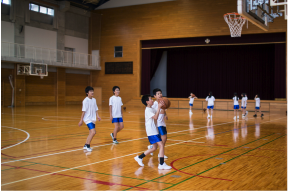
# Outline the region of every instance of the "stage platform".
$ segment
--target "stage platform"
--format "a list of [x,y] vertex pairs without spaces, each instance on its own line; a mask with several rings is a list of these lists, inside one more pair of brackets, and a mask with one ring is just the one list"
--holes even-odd
[[[261,110],[264,112],[286,112],[287,110],[287,101],[266,100],[261,100]],[[171,102],[170,110],[171,109],[189,109],[189,98],[168,98]],[[214,107],[215,110],[233,110],[233,100],[227,99],[216,99]],[[123,105],[127,107],[145,107],[141,102],[141,97],[134,97],[134,98],[125,104]],[[200,99],[195,99],[193,105],[193,109],[202,109],[207,107],[207,103],[205,99],[203,98],[198,98]],[[255,111],[255,101],[253,100],[248,100],[247,106],[247,110],[250,111]],[[241,108],[241,99],[239,102]]]

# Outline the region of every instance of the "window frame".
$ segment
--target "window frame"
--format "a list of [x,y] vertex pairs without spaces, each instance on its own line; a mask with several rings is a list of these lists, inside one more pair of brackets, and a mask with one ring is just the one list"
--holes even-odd
[[6,0],[1,0],[1,4],[10,5],[11,5],[11,0],[7,0],[8,2],[9,3],[2,2]]
[[[32,11],[43,14],[51,16],[54,16],[55,12],[55,9],[53,7],[45,6],[47,5],[42,5],[37,3],[31,2],[29,2],[29,10]],[[31,7],[32,4],[35,5],[39,6],[38,7],[38,11],[32,10]],[[46,9],[46,13],[40,12],[41,7]],[[53,14],[49,14],[49,11],[47,10],[51,9]]]
[[[123,46],[118,46],[114,46],[114,58],[119,58],[123,58],[123,50]],[[116,51],[116,47],[119,48],[117,47],[121,47],[122,49],[122,51]],[[117,57],[119,56],[116,57],[116,52],[117,53],[121,53],[122,55],[121,57]]]

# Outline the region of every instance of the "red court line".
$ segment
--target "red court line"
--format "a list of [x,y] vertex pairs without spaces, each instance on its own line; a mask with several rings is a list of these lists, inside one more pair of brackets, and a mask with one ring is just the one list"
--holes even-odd
[[[117,185],[133,188],[135,188],[143,190],[149,190],[151,189],[139,187],[126,185],[117,183],[103,181],[91,179],[80,177],[68,175],[56,173],[53,173],[50,175],[57,175],[69,177],[74,178],[86,180],[89,180],[93,183],[99,184],[106,185],[110,186]],[[31,169],[23,167],[19,167],[10,165],[2,164],[2,165],[11,167],[15,167],[17,169],[24,169],[34,171],[46,173],[51,173],[51,172],[44,171],[35,169]]]
[[[206,154],[204,155],[197,155],[184,157],[176,159],[170,163],[171,167],[175,170],[182,173],[189,175],[195,176],[203,178],[207,178],[221,180],[231,181],[233,180],[218,178],[210,177],[206,176],[202,176],[195,174],[188,173],[180,170],[175,167],[174,166],[174,162],[175,162],[182,159],[187,158],[199,156],[215,155],[217,154]],[[263,156],[247,155],[243,155],[246,156],[260,157],[267,158],[271,158],[269,157]],[[240,155],[238,154],[221,154],[224,155]]]

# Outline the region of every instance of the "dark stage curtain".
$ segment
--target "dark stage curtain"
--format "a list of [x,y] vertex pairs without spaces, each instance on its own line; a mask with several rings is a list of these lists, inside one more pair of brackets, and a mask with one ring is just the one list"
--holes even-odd
[[164,50],[160,49],[143,49],[142,52],[142,69],[141,76],[142,74],[141,81],[141,95],[150,94],[150,82],[154,75],[159,65]]
[[275,80],[274,92],[275,98],[286,98],[286,87],[287,89],[286,82],[286,59],[285,61],[286,55],[286,44],[284,43],[280,43],[282,44],[275,44],[275,71],[274,82]]
[[[207,96],[209,91],[212,91],[216,99],[232,99],[234,92],[238,92],[239,97],[241,93],[247,93],[249,99],[253,99],[255,94],[259,94],[260,98],[266,100],[272,100],[275,98],[274,91],[274,84],[276,76],[274,72],[275,68],[275,44],[266,44],[262,45],[246,45],[224,46],[194,47],[178,48],[168,49],[167,62],[167,91],[168,97],[175,97],[177,98],[188,97],[191,91],[199,97],[203,98]],[[277,71],[281,72],[286,69],[281,65],[279,70],[276,66]],[[285,54],[278,52],[281,59],[285,59]],[[281,78],[281,85],[283,83]]]

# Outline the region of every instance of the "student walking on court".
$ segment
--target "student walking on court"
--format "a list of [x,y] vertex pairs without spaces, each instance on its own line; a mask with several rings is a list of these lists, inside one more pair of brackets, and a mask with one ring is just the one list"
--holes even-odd
[[261,111],[260,98],[258,94],[257,94],[254,99],[255,99],[255,115],[253,115],[253,117],[257,117],[257,111],[260,112],[262,118],[264,115]]
[[[207,115],[208,113],[207,118],[211,118],[212,119],[213,112],[214,106],[215,97],[214,97],[212,92],[209,92],[209,94],[206,98],[206,101],[208,101],[207,108]],[[209,110],[211,110],[211,117],[209,114]]]
[[[165,119],[168,120],[168,117],[165,110],[161,109],[160,110],[159,116],[157,120],[157,125],[159,133],[161,136],[162,141],[164,146],[164,148],[167,140],[167,131],[166,126]],[[162,100],[162,90],[157,88],[153,90],[153,94],[156,99],[152,106],[153,109],[157,110],[159,101]],[[152,149],[153,145],[149,145],[148,148],[148,149]],[[167,159],[168,157],[164,155],[164,158]],[[149,154],[153,155],[153,152]],[[158,153],[158,157],[160,157],[159,155]]]
[[197,98],[193,93],[190,93],[190,96],[187,98],[191,98],[190,99],[189,103],[190,109],[189,113],[192,114],[193,114],[192,111],[194,99],[198,99]]
[[96,118],[96,116],[99,122],[101,119],[98,114],[98,109],[97,105],[96,100],[97,99],[93,98],[94,93],[94,89],[92,87],[88,86],[85,88],[85,92],[87,96],[83,101],[82,104],[82,113],[80,121],[78,125],[79,127],[82,126],[83,122],[86,124],[89,130],[89,134],[87,138],[86,142],[83,148],[84,149],[91,152],[92,150],[92,148],[90,146],[91,142],[93,138],[96,133],[95,128]]
[[158,169],[163,170],[167,170],[171,169],[171,166],[168,166],[164,161],[164,145],[161,139],[161,137],[155,125],[154,120],[158,119],[161,107],[165,104],[164,103],[163,101],[159,101],[157,110],[156,110],[152,108],[153,102],[153,101],[150,95],[144,95],[141,99],[142,103],[146,106],[145,113],[145,126],[148,139],[150,143],[150,144],[154,146],[152,148],[147,150],[143,153],[141,155],[134,157],[134,158],[140,166],[144,166],[143,162],[143,158],[147,155],[156,150],[159,145],[159,161]]
[[246,115],[246,112],[247,98],[245,95],[247,94],[243,93],[242,92],[241,97],[242,97],[241,102],[242,117],[243,119]]
[[234,94],[234,97],[232,98],[234,103],[234,118],[232,119],[236,120],[236,115],[238,120],[239,118],[239,96],[238,98],[236,91]]
[[123,114],[122,105],[123,105],[121,97],[119,96],[120,92],[120,88],[117,86],[115,86],[112,88],[114,95],[110,97],[109,101],[109,105],[110,119],[113,124],[114,122],[115,127],[113,133],[110,134],[112,138],[113,142],[113,143],[117,144],[119,143],[117,140],[117,133],[121,131],[124,127],[123,120]]

